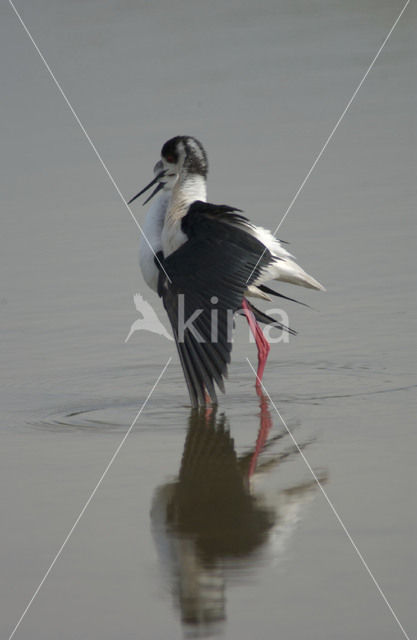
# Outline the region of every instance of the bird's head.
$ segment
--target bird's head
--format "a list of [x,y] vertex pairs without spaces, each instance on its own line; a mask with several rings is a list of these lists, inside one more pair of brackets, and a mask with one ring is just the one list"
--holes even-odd
[[205,180],[208,172],[208,162],[206,153],[201,143],[195,138],[191,136],[176,136],[164,143],[161,152],[161,158],[156,164],[154,168],[155,177],[152,181],[128,202],[128,204],[132,203],[135,199],[144,193],[151,187],[156,184],[155,188],[151,194],[143,204],[145,204],[158,192],[163,189],[166,191],[172,190],[178,179],[181,173],[201,175]]

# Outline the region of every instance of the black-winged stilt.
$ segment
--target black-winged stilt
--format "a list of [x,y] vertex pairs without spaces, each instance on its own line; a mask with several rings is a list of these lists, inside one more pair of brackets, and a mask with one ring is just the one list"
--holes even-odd
[[293,332],[252,305],[247,298],[251,296],[270,300],[269,294],[289,299],[266,286],[266,281],[275,280],[324,291],[323,286],[296,264],[293,257],[269,231],[253,224],[234,207],[207,203],[206,184],[208,169],[207,155],[201,143],[191,136],[175,136],[163,145],[160,159],[154,167],[155,178],[131,200],[129,204],[151,187],[156,185],[147,202],[158,192],[162,192],[148,211],[143,229],[144,235],[140,242],[140,266],[146,283],[161,296],[172,326],[192,405],[205,405],[207,401],[217,402],[214,382],[223,391],[232,345],[233,316],[238,311],[244,313],[254,336],[258,350],[257,386],[260,386],[270,346],[257,322],[263,322]]

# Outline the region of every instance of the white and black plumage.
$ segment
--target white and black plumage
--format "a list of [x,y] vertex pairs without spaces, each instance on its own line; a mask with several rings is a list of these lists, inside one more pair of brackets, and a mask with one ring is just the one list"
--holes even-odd
[[[213,637],[220,634],[219,624],[227,617],[227,591],[235,582],[240,569],[248,568],[248,559],[255,554],[265,562],[277,564],[286,557],[287,547],[299,524],[306,506],[313,498],[318,486],[315,480],[293,483],[283,490],[265,491],[265,482],[261,479],[274,468],[279,479],[281,466],[297,452],[296,446],[288,446],[288,431],[274,428],[266,396],[259,392],[260,406],[258,435],[253,447],[238,455],[228,422],[224,413],[217,417],[215,408],[191,412],[178,477],[155,489],[150,515],[152,534],[163,569],[165,581],[173,595],[175,604],[181,611],[182,622],[189,628],[194,626],[194,634],[185,633],[185,637]],[[326,473],[320,473],[320,483],[327,482]],[[303,441],[299,446],[303,449],[309,444]],[[262,452],[269,453],[263,458]]]
[[265,286],[266,281],[276,280],[320,290],[324,289],[320,283],[309,275],[294,261],[292,256],[268,230],[254,225],[235,208],[225,205],[215,205],[206,202],[207,156],[200,142],[191,136],[176,136],[163,144],[160,161],[154,167],[155,179],[128,203],[156,184],[152,197],[159,191],[163,192],[148,211],[144,226],[146,240],[142,239],[140,249],[140,265],[146,284],[159,293],[170,320],[193,407],[206,404],[208,393],[212,402],[217,402],[214,383],[223,391],[232,346],[233,313],[243,310],[258,345],[258,385],[261,380],[269,347],[257,321],[283,326],[250,304],[246,296],[270,299],[269,294],[285,297]]

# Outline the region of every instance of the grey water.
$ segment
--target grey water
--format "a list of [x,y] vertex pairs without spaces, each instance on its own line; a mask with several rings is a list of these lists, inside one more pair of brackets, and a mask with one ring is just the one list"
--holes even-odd
[[[171,355],[172,360],[13,637],[23,640],[214,637],[231,639],[268,638],[389,639],[405,637],[326,498],[323,489],[407,634],[415,633],[416,547],[415,397],[416,381],[416,271],[415,172],[416,168],[415,3],[409,5],[278,231],[304,268],[327,286],[326,294],[284,287],[279,290],[310,305],[280,304],[299,335],[272,345],[264,380],[269,397],[256,395],[250,362],[256,366],[256,350],[243,319],[238,319],[227,389],[216,412],[192,413],[174,344],[156,333],[136,331],[124,342],[138,315],[132,295],[139,292],[168,326],[158,297],[146,289],[137,265],[139,231],[11,7],[5,2],[0,11],[2,104],[0,173],[1,223],[1,445],[0,450],[1,542],[0,637],[8,638]],[[403,2],[357,0],[190,2],[19,0],[15,5],[125,198],[129,198],[149,181],[163,141],[176,134],[192,134],[203,142],[210,159],[209,200],[238,206],[257,223],[275,230],[402,8]],[[138,201],[131,209],[141,223],[145,212]]]

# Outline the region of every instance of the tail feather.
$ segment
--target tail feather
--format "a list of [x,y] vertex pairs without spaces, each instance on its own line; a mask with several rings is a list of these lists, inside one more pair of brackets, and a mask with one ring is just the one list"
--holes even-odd
[[257,322],[260,322],[266,325],[272,326],[277,328],[281,330],[287,331],[291,335],[296,335],[297,333],[296,331],[278,321],[256,307],[250,302],[246,299],[247,304],[249,308],[252,312]]
[[290,259],[285,260],[280,260],[276,262],[274,266],[277,272],[274,279],[275,279],[305,287],[318,290],[325,291],[324,286],[313,277],[311,276],[301,267],[294,261]]
[[307,305],[307,304],[292,298],[284,295],[270,288],[265,285],[259,285],[258,288],[263,292],[269,296],[271,295],[282,298],[286,300],[291,301],[311,309],[310,305]]

